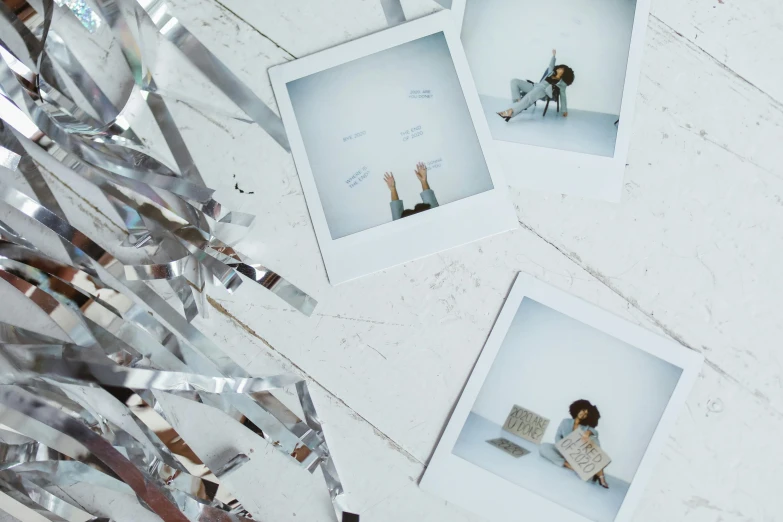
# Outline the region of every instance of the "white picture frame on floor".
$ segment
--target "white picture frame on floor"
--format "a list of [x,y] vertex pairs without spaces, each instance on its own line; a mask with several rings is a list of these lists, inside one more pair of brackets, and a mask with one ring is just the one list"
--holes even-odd
[[[629,522],[652,474],[654,466],[704,361],[702,355],[520,272],[514,284],[440,440],[419,487],[489,520],[536,522]],[[613,466],[626,466],[622,473],[630,473],[620,497],[613,481],[607,491],[598,483],[584,482],[574,471],[554,465],[532,443],[501,430],[509,405],[517,401],[540,414],[551,416],[547,401],[558,401],[558,395],[573,396],[560,381],[551,378],[562,373],[566,382],[577,381],[560,350],[570,350],[579,364],[597,353],[602,354],[600,364],[619,365],[613,375],[629,372],[629,376],[603,384],[591,383],[592,375],[573,385],[584,391],[602,407],[600,423],[596,418],[594,428],[614,460],[605,471],[608,475]],[[494,437],[504,437],[532,452],[523,459],[500,459],[484,441]],[[637,411],[626,406],[636,399],[623,397],[623,379],[643,398]],[[644,441],[629,441],[628,423],[633,423],[635,433],[644,433]],[[530,384],[528,396],[518,396],[529,376],[538,381]],[[586,507],[577,495],[590,495],[597,507]],[[557,429],[558,420],[552,420],[546,437]],[[615,354],[616,361],[606,360],[607,354]],[[576,339],[578,346],[572,350],[570,339]],[[567,412],[568,401],[560,401]],[[621,409],[615,409],[614,399]]]
[[[546,146],[498,139],[503,131],[491,125],[495,149],[505,169],[507,180],[511,186],[615,202],[619,202],[622,197],[624,173],[627,161],[650,6],[650,0],[628,0],[635,2],[626,66],[622,86],[616,86],[617,95],[622,91],[619,112],[610,111],[617,116],[616,138],[611,156],[554,148]],[[487,66],[488,59],[479,58],[478,42],[491,40],[496,48],[505,35],[525,34],[526,4],[519,0],[453,0],[451,8],[462,31],[462,38],[469,62],[473,67],[475,80],[481,93],[482,78],[479,69]],[[510,10],[498,21],[488,16],[480,18],[481,30],[472,30],[466,15],[471,16],[468,4],[474,3],[482,8],[492,2],[505,2],[518,7]],[[535,26],[539,27],[548,23],[559,24],[572,18],[565,7],[559,5],[547,7],[553,12],[542,19],[536,18]],[[495,60],[499,55],[512,65],[524,50],[513,46],[506,52],[493,52]],[[590,71],[576,70],[576,80],[569,90],[569,100],[579,97],[580,74],[583,80]],[[600,25],[593,24],[598,34],[612,34],[614,28],[611,22]],[[558,39],[565,31],[562,27],[553,27],[550,47],[557,47]],[[500,118],[487,106],[484,111],[487,118]],[[599,37],[586,39],[585,46],[592,45]],[[492,83],[493,92],[500,90],[498,83]],[[508,24],[513,24],[515,31],[507,31]],[[493,121],[493,125],[501,125],[503,120]],[[509,66],[509,80],[514,75]],[[588,25],[575,19],[576,24]],[[544,45],[538,38],[535,44]],[[600,0],[608,2],[617,0]]]
[[[400,25],[270,69],[269,74],[282,119],[284,123],[314,229],[330,283],[334,285],[518,227],[516,214],[508,196],[507,184],[493,150],[491,138],[459,39],[452,13],[445,11],[431,16]],[[345,174],[347,186],[353,187],[355,182],[372,183],[373,193],[384,190],[383,212],[389,213],[389,191],[383,183],[384,170],[392,169],[360,167],[363,150],[348,151],[331,136],[331,121],[319,121],[317,127],[311,120],[324,117],[321,110],[303,110],[302,81],[330,71],[340,71],[340,76],[318,84],[324,88],[312,88],[314,97],[319,96],[325,110],[332,109],[326,91],[331,82],[352,78],[342,66],[369,63],[366,59],[373,56],[390,56],[389,51],[435,36],[440,41],[444,38],[453,69],[448,68],[450,83],[434,96],[449,97],[461,119],[456,139],[469,138],[474,169],[465,169],[463,161],[454,161],[441,170],[451,175],[457,167],[472,173],[480,171],[486,182],[478,192],[460,196],[424,212],[357,230],[360,226],[342,218],[330,218],[358,202],[332,198],[331,202],[323,199],[319,189],[330,191],[335,184],[330,178],[328,189],[318,185],[320,172],[339,172],[330,164],[343,161],[351,154],[357,155],[355,175]],[[394,96],[377,97],[378,113],[368,112],[365,120],[384,117],[385,105],[401,103],[397,98],[419,99],[410,103],[427,103],[428,89],[414,81],[401,87],[395,86]],[[386,136],[387,127],[394,133],[384,143],[399,148],[399,128],[390,126],[379,128],[377,121],[367,125],[375,125],[375,136]],[[443,158],[447,164],[449,154],[465,154],[466,147],[441,138]],[[376,63],[372,70],[380,74],[407,69],[410,61],[394,66]],[[414,161],[408,161],[403,168],[393,169],[395,178],[413,179]],[[357,122],[356,132],[341,139],[345,141],[366,139]],[[335,140],[333,158],[319,140]],[[434,136],[439,137],[451,126],[435,125]],[[425,114],[431,120],[448,111],[430,111]],[[352,117],[364,113],[350,108],[342,113]],[[419,133],[413,132],[410,143],[424,143],[423,139],[415,142]],[[438,56],[444,56],[443,45],[439,43]],[[415,197],[414,190],[408,190],[406,198]],[[353,97],[340,103],[354,103],[357,97]],[[294,103],[300,103],[298,115]],[[321,159],[316,160],[315,147]],[[453,186],[465,186],[454,181]]]

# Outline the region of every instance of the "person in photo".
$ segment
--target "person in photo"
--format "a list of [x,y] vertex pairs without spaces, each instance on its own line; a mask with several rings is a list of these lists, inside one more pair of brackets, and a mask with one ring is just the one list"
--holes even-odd
[[437,207],[439,205],[434,192],[430,187],[427,177],[427,168],[424,163],[420,162],[416,165],[415,174],[421,185],[422,191],[420,195],[423,203],[417,203],[413,209],[405,209],[403,201],[399,199],[397,191],[395,179],[392,172],[385,172],[384,179],[391,193],[391,210],[393,221]]
[[512,106],[508,110],[496,113],[507,122],[534,104],[539,100],[547,97],[554,98],[559,95],[563,109],[562,116],[568,117],[568,110],[566,90],[573,82],[575,78],[573,69],[564,64],[556,65],[556,50],[553,49],[550,63],[542,80],[535,84],[528,81],[515,78],[510,81]]
[[[570,418],[563,419],[558,427],[555,437],[555,443],[542,443],[539,452],[542,457],[561,467],[573,469],[557,448],[555,444],[570,434],[576,430],[580,430],[585,441],[589,440],[600,447],[600,442],[597,427],[600,416],[598,408],[587,400],[581,399],[571,404],[569,408]],[[604,489],[609,489],[603,469],[593,477],[593,481],[599,483]]]

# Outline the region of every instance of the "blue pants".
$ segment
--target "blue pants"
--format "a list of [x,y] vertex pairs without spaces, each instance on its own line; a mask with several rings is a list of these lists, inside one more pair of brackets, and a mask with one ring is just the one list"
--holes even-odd
[[566,461],[554,444],[548,443],[541,443],[539,450],[540,456],[550,461],[554,464],[560,467],[563,467]]

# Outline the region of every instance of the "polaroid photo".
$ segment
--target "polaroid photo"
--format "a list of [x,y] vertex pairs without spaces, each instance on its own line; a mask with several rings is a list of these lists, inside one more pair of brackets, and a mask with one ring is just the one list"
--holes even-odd
[[492,153],[492,140],[451,13],[445,11],[270,69],[269,73],[329,279],[333,285],[518,227],[517,216],[508,198],[506,182]]
[[559,0],[554,4],[528,0],[453,0],[452,6],[485,116],[510,185],[615,202],[620,201],[649,10],[650,0]]
[[443,434],[420,485],[423,489],[490,520],[537,522],[628,522],[642,495],[657,458],[701,368],[703,356],[524,274],[519,274]]

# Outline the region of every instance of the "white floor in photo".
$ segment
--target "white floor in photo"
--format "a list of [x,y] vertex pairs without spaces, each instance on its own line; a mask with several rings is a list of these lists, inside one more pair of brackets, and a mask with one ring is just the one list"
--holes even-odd
[[481,100],[492,135],[495,140],[518,143],[610,157],[614,155],[618,127],[614,123],[619,117],[615,115],[589,111],[570,110],[567,118],[557,113],[556,103],[551,102],[547,114],[543,117],[545,102],[540,100],[535,107],[530,108],[507,123],[495,113],[511,108],[509,99],[480,95]]
[[[592,482],[584,482],[572,471],[554,465],[540,456],[537,445],[502,430],[502,427],[474,413],[470,413],[452,452],[457,456],[498,476],[580,514],[596,522],[613,522],[629,488],[629,484],[606,473],[606,478],[610,489],[605,489]],[[486,440],[503,437],[532,452],[520,458],[515,458],[487,443]]]

